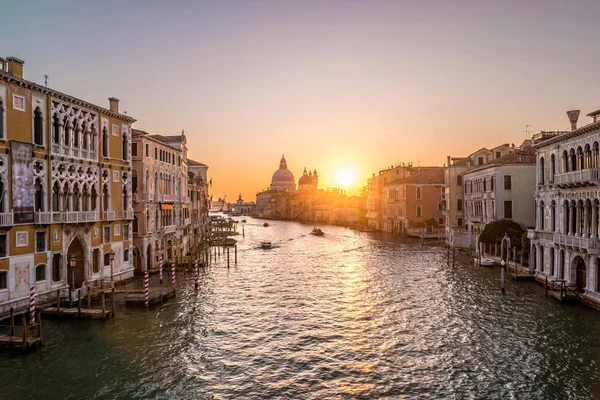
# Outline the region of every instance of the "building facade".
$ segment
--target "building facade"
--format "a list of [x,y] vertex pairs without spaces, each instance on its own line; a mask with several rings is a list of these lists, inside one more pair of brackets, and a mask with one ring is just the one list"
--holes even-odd
[[564,279],[569,284],[577,286],[584,300],[600,302],[600,217],[600,110],[589,114],[593,122],[580,128],[576,127],[579,111],[568,111],[572,131],[561,134],[535,145],[537,156],[535,203],[535,228],[528,231],[528,235],[531,240],[530,259],[530,266],[539,276],[551,279]]
[[109,108],[104,108],[23,79],[23,61],[12,57],[0,61],[0,313],[5,313],[10,306],[21,312],[28,301],[30,287],[35,286],[36,294],[41,295],[65,288],[85,290],[106,281],[125,279],[133,275],[131,224],[133,218],[132,197],[131,124],[136,120],[119,112],[119,101],[115,98],[109,98]]
[[469,158],[448,156],[447,161],[447,165],[444,171],[445,190],[443,215],[444,215],[445,234],[446,242],[454,246],[464,247],[468,247],[470,243],[469,235],[465,235],[464,200],[464,196],[463,175],[468,168]]

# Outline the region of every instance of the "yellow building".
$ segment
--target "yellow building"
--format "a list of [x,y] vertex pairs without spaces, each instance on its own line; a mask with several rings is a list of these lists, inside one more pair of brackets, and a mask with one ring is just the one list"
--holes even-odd
[[131,124],[136,120],[119,112],[119,100],[109,98],[110,107],[106,109],[24,79],[23,74],[23,61],[13,57],[4,59],[0,58],[0,316],[13,307],[17,312],[27,307],[30,286],[35,285],[36,293],[42,297],[68,287],[77,289],[100,285],[102,281],[108,282],[133,276],[131,261],[131,222],[133,218],[131,187]]

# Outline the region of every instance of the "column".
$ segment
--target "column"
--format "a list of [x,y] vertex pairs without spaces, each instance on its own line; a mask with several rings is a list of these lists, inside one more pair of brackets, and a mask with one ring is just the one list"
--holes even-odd
[[554,248],[554,272],[553,276],[556,277],[560,276],[559,275],[560,257],[560,249],[558,245],[555,245]]
[[579,236],[581,235],[581,207],[579,207],[579,204],[576,204],[575,207],[575,233],[578,237]]

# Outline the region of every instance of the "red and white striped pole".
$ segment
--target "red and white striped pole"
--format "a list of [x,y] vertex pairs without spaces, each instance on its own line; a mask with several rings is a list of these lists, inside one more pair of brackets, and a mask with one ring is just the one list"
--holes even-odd
[[198,287],[198,280],[199,276],[198,265],[198,261],[196,261],[194,267],[194,272],[195,288],[197,291]]
[[147,271],[145,271],[144,280],[144,297],[145,301],[144,303],[145,307],[148,307],[149,305],[149,272]]
[[176,288],[176,278],[175,269],[175,265],[173,262],[171,265],[171,271],[172,289],[175,290]]
[[162,254],[159,258],[159,278],[161,285],[163,282],[163,259]]
[[36,320],[35,315],[36,309],[35,304],[36,306],[35,293],[35,285],[32,285],[30,288],[29,304],[30,320],[30,325],[34,325]]

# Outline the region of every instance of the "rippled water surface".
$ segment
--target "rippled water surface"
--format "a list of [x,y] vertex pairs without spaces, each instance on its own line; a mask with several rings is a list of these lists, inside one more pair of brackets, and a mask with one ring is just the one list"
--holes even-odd
[[[106,322],[46,321],[44,348],[24,356],[18,353],[0,354],[0,399],[56,398],[167,399],[337,398],[476,399],[581,399],[600,398],[600,340],[600,313],[581,306],[566,306],[545,298],[542,288],[532,283],[509,282],[505,297],[499,294],[499,269],[475,269],[464,259],[454,267],[446,265],[446,250],[434,245],[402,244],[388,238],[325,225],[325,237],[310,236],[312,226],[274,221],[265,229],[260,221],[248,218],[245,240],[239,235],[239,264],[227,270],[225,256],[201,275],[201,289],[195,293],[191,279],[179,277],[178,299],[149,310],[119,308],[116,319]],[[255,248],[261,240],[270,240],[280,246],[269,251]]]

